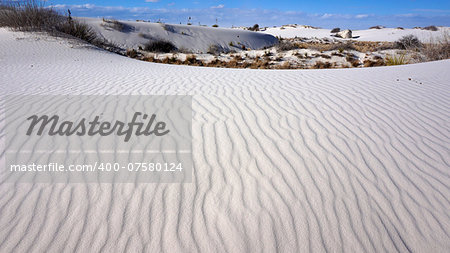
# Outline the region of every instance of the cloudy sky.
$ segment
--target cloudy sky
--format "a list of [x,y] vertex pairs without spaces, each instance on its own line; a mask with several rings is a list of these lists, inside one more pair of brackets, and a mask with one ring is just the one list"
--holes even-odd
[[219,26],[248,26],[257,23],[261,26],[269,26],[287,24],[304,24],[329,28],[338,27],[354,29],[360,29],[375,25],[384,25],[390,27],[395,27],[399,26],[408,27],[436,25],[450,26],[450,1],[446,0],[335,0],[294,1],[280,0],[275,1],[259,0],[228,1],[224,0],[189,0],[185,1],[171,0],[130,0],[126,1],[108,0],[68,1],[48,0],[46,4],[62,10],[70,9],[74,16],[97,17],[113,17],[117,19],[133,20],[140,19],[173,23],[186,23],[190,16],[193,23],[210,25],[218,22]]

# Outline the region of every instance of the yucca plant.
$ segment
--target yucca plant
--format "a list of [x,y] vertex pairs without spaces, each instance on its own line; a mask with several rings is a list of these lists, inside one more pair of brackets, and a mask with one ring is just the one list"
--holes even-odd
[[390,55],[386,56],[385,61],[385,62],[387,66],[400,65],[408,64],[408,60],[405,54],[398,54],[400,55],[394,54],[396,55]]

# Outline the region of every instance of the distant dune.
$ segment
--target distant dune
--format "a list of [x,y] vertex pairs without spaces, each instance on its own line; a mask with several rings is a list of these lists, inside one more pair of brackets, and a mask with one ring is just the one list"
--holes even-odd
[[206,27],[191,25],[183,25],[156,23],[128,21],[119,21],[119,26],[110,25],[106,23],[101,19],[89,18],[78,18],[92,26],[100,35],[123,48],[137,48],[153,40],[163,40],[172,42],[178,49],[184,49],[198,53],[206,53],[210,46],[217,45],[225,49],[230,50],[240,49],[241,45],[251,49],[258,49],[270,46],[277,43],[277,39],[271,35],[254,32],[234,29]]
[[[407,29],[389,28],[375,29],[357,30],[353,30],[354,39],[362,41],[385,41],[392,42],[398,40],[403,36],[411,34],[416,36],[424,42],[428,42],[432,39],[438,39],[447,34],[447,37],[450,33],[450,27],[438,27],[438,31],[432,31],[420,29]],[[296,26],[291,24],[291,26],[275,27],[268,28],[262,32],[276,36],[280,36],[283,38],[304,37],[313,38],[311,37],[324,38],[336,38],[331,36],[331,29],[314,28],[300,25]],[[340,30],[346,29],[344,26]]]

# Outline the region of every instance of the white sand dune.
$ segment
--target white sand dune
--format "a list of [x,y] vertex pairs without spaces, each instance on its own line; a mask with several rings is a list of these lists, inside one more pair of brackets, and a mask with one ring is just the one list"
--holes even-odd
[[[233,29],[205,27],[199,26],[155,23],[128,21],[120,21],[124,26],[121,32],[104,26],[102,19],[92,18],[78,18],[93,27],[100,35],[124,48],[137,48],[146,44],[151,40],[164,40],[172,42],[177,48],[202,53],[206,53],[211,45],[218,45],[225,49],[234,50],[240,49],[243,44],[246,48],[257,49],[270,46],[277,43],[277,39],[271,35],[248,31]],[[231,41],[233,46],[229,45]]]
[[109,53],[76,43],[57,39],[11,32],[0,29],[0,94],[193,94],[193,182],[189,184],[12,184],[0,180],[0,252],[59,252],[66,251],[89,252],[396,252],[450,252],[450,71],[450,60],[403,66],[337,70],[269,70],[219,69],[147,63]]
[[[438,27],[438,31],[433,31],[418,29],[403,29],[403,30],[395,28],[372,29],[360,30],[353,30],[353,35],[355,40],[366,41],[385,41],[392,42],[397,40],[406,35],[412,34],[418,37],[421,41],[426,42],[434,41],[442,39],[447,33],[447,37],[450,33],[450,27]],[[265,33],[284,38],[304,37],[311,38],[336,38],[333,37],[330,29],[318,29],[301,26],[294,27],[288,26],[283,28],[279,27],[269,28],[262,33]]]

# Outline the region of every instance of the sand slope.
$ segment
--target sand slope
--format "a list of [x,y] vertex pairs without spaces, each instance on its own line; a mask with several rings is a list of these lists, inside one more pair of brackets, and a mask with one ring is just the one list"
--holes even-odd
[[271,46],[279,41],[274,36],[255,32],[232,29],[220,28],[204,27],[192,25],[183,25],[141,22],[127,21],[120,21],[125,27],[120,31],[108,28],[105,29],[105,24],[102,19],[90,18],[78,18],[93,27],[100,35],[124,48],[137,48],[147,43],[151,40],[164,40],[172,42],[178,48],[195,52],[206,53],[211,45],[218,45],[225,49],[234,50],[241,50],[242,44],[247,48],[256,49]]
[[70,184],[8,184],[0,181],[0,252],[57,252],[66,251],[89,252],[263,252],[397,252],[448,252],[450,248],[450,152],[450,83],[450,60],[406,66],[337,70],[289,70],[283,71],[204,68],[146,63],[60,40],[8,32],[2,29],[0,35],[0,94],[194,94],[193,136],[194,172],[192,184],[98,185]]

